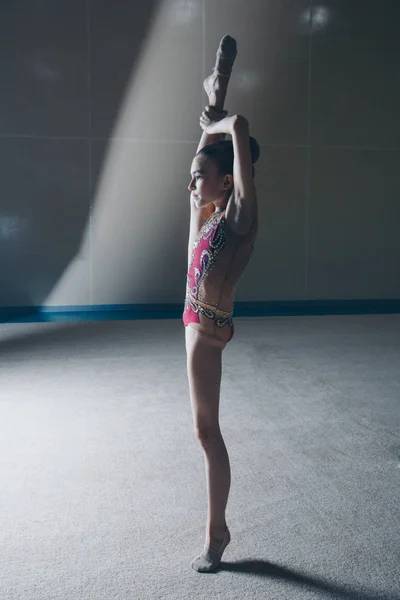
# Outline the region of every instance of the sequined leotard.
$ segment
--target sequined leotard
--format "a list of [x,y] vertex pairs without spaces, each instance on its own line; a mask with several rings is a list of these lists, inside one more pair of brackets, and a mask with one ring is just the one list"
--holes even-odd
[[225,217],[225,211],[218,213],[212,213],[199,232],[193,244],[190,262],[187,275],[185,307],[182,319],[185,327],[192,322],[198,329],[209,335],[220,337],[222,328],[230,328],[231,334],[228,340],[232,339],[234,331],[233,316],[234,297],[238,283],[253,253],[258,226],[258,220],[254,221],[248,233],[243,236],[239,236],[228,229]]

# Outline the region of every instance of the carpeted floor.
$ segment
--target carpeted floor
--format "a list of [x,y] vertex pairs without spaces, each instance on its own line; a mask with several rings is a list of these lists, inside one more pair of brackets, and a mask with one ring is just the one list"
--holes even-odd
[[207,509],[203,454],[193,432],[187,377],[183,325],[178,320],[69,323],[3,324],[0,330],[0,562],[0,600],[202,600],[309,599],[324,598],[378,600],[400,599],[400,315],[235,318],[235,337],[223,353],[220,423],[231,462],[232,482],[226,517],[233,538],[215,574],[200,574],[190,569],[190,561],[203,549]]

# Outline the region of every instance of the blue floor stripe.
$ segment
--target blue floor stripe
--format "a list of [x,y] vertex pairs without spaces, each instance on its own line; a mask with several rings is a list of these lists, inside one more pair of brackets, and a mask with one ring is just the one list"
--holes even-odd
[[[178,319],[182,318],[184,304],[112,304],[110,305],[95,305],[28,307],[0,307],[0,322],[9,322],[88,321],[115,320]],[[293,301],[239,302],[235,303],[233,317],[301,316],[368,314],[395,314],[400,313],[400,299],[362,299],[360,300],[325,300]]]

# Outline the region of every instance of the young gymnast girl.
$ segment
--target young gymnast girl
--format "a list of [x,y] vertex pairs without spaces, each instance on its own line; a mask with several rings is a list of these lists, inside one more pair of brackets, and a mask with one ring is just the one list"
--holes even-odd
[[[191,210],[185,307],[182,319],[185,327],[185,339],[190,396],[195,433],[204,451],[208,504],[208,514],[205,545],[202,553],[191,562],[192,568],[200,572],[210,572],[218,568],[223,552],[231,540],[225,517],[225,513],[231,481],[229,458],[219,425],[219,404],[222,369],[222,351],[233,337],[234,327],[232,318],[235,293],[240,278],[252,254],[258,229],[258,213],[253,164],[259,159],[259,147],[255,139],[249,136],[249,122],[241,115],[228,116],[223,107],[234,61],[237,54],[236,41],[227,34],[221,39],[213,72],[203,82],[210,103],[200,117],[200,123],[203,133],[195,156],[191,165],[191,178],[189,186]],[[226,140],[224,135],[230,135],[232,139]]]

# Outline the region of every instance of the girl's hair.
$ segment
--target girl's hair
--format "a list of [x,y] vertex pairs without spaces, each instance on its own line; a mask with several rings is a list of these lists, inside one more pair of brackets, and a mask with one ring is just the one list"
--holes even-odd
[[[206,145],[200,150],[197,155],[203,155],[214,160],[217,165],[219,177],[228,174],[233,174],[234,153],[233,146],[233,142],[230,140],[223,140]],[[259,159],[260,153],[260,149],[256,139],[250,136],[250,148],[252,159],[252,165]],[[254,166],[252,166],[252,177],[254,178]]]

